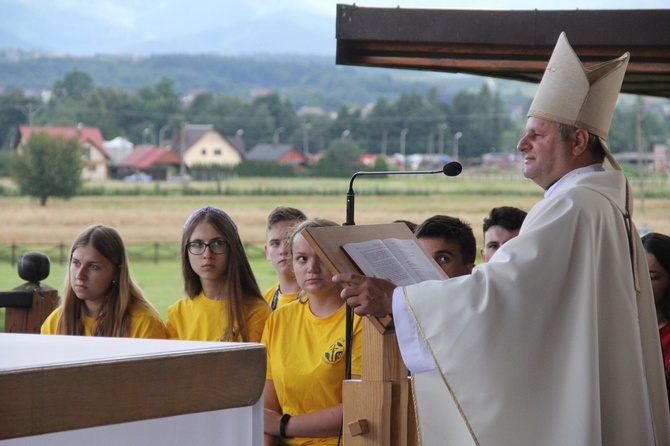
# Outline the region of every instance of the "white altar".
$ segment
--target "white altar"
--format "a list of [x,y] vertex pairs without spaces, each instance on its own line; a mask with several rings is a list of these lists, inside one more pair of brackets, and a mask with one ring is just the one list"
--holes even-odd
[[65,336],[50,336],[0,333],[0,445],[71,445],[75,444],[128,445],[262,445],[263,420],[261,395],[265,379],[265,347],[259,344]]

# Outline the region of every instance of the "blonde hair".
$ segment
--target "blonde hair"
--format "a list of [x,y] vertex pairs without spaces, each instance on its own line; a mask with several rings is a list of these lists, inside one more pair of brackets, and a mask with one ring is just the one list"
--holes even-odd
[[[311,218],[303,221],[293,228],[293,230],[289,237],[289,257],[292,262],[293,256],[293,244],[295,236],[301,232],[306,228],[313,227],[320,227],[339,226],[337,223],[331,220],[320,218]],[[302,290],[301,290],[298,296],[297,300],[304,305],[308,300],[307,294]]]

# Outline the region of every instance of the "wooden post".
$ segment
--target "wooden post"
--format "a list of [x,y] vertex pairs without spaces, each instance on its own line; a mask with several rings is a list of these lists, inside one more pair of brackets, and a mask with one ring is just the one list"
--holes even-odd
[[59,304],[59,298],[57,290],[48,285],[26,282],[26,283],[14,289],[14,291],[23,291],[32,292],[32,301],[30,306],[7,306],[5,312],[5,332],[10,333],[22,333],[39,334],[43,322]]
[[411,388],[407,370],[402,360],[393,328],[383,328],[384,324],[372,320],[368,317],[364,320],[363,331],[362,373],[361,380],[348,380],[343,383],[343,442],[345,446],[412,446],[418,443],[411,392]]

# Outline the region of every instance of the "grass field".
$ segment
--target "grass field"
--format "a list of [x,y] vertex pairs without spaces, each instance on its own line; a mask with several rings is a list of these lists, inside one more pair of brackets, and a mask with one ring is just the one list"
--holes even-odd
[[[161,316],[165,319],[167,315],[167,307],[183,296],[183,282],[181,272],[181,266],[178,260],[164,261],[157,265],[150,261],[131,262],[131,275],[142,289],[148,299],[155,305]],[[276,283],[276,275],[270,263],[264,258],[256,257],[250,260],[253,269],[262,292]],[[3,264],[0,268],[0,290],[9,290],[25,283],[18,276],[16,268]],[[51,265],[49,277],[43,282],[59,290],[59,296],[62,292],[67,265],[55,263]],[[4,331],[4,309],[0,308],[0,332]]]
[[[182,224],[192,211],[204,205],[213,205],[226,210],[237,224],[244,243],[255,247],[250,259],[261,289],[265,290],[275,282],[274,273],[269,263],[258,253],[265,236],[264,231],[267,214],[277,205],[286,205],[300,208],[309,216],[328,218],[342,224],[345,220],[347,180],[292,179],[255,178],[232,181],[220,190],[236,190],[233,195],[153,195],[119,196],[108,195],[76,197],[70,200],[50,199],[44,208],[36,200],[25,197],[0,197],[0,250],[14,244],[36,250],[64,244],[66,256],[73,238],[80,230],[92,223],[105,223],[118,228],[130,251],[135,244],[166,243],[179,244]],[[386,223],[400,219],[420,222],[431,215],[448,214],[471,223],[480,248],[482,244],[481,222],[492,207],[509,205],[528,210],[542,198],[542,191],[531,182],[512,175],[501,177],[470,177],[451,179],[423,176],[410,179],[389,179],[359,178],[355,185],[356,197],[355,218],[356,224]],[[167,306],[182,296],[182,281],[178,258],[168,261],[162,261],[157,265],[149,261],[131,261],[131,274],[165,318]],[[639,191],[633,189],[636,194],[634,221],[639,228],[645,226],[655,231],[670,234],[670,198],[639,198]],[[13,266],[0,258],[0,290],[11,289],[23,283]],[[61,290],[66,266],[53,261],[47,284]],[[668,185],[661,184],[653,190],[647,185],[646,190],[656,196],[667,196]],[[105,183],[102,187],[130,187],[119,183]],[[197,184],[205,190],[216,188],[216,184]],[[257,194],[262,189],[266,190],[266,195]],[[156,188],[147,184],[140,187]]]

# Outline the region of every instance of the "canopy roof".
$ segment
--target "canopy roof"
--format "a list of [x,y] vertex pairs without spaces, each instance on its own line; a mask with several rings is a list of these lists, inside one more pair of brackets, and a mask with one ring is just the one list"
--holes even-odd
[[670,97],[670,10],[589,10],[545,11],[381,8],[360,7],[353,5],[337,5],[337,64],[425,70],[469,74],[539,83],[560,33],[565,30],[569,42],[586,66],[614,58],[630,51],[631,57],[621,91],[625,93],[664,97]]

